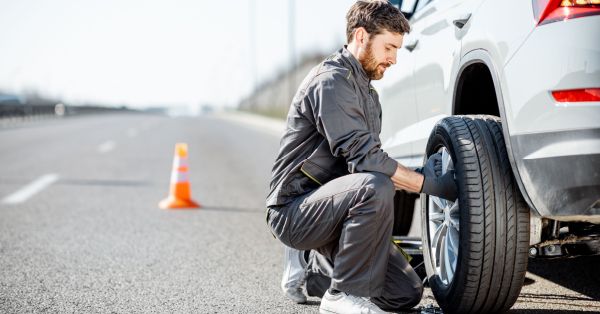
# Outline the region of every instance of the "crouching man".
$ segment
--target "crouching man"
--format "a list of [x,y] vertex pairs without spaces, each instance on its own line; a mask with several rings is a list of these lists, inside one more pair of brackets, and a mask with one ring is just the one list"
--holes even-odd
[[267,220],[273,234],[287,246],[300,250],[316,250],[333,265],[330,287],[323,297],[320,306],[320,313],[380,313],[411,308],[420,302],[423,289],[420,279],[392,242],[393,198],[396,189],[425,193],[449,199],[456,199],[457,190],[452,171],[438,177],[435,170],[441,158],[439,154],[431,156],[422,169],[415,171],[406,168],[387,155],[380,147],[381,109],[378,97],[369,81],[382,79],[387,68],[396,63],[397,50],[402,46],[403,36],[410,28],[407,21],[399,10],[387,1],[356,1],[347,14],[347,45],[329,57],[311,71],[301,84],[292,102],[287,119],[287,125],[273,169],[270,193],[267,198]]

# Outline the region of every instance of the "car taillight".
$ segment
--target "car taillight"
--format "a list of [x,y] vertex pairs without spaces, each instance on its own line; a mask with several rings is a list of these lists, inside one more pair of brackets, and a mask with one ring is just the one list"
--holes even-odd
[[587,89],[564,90],[556,91],[552,91],[552,95],[557,102],[600,102],[600,88],[585,88]]
[[541,25],[580,17],[600,14],[600,0],[532,0],[534,16],[538,26]]

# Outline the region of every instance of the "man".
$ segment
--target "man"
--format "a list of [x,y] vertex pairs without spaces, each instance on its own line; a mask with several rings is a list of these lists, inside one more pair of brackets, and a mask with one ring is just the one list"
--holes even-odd
[[347,45],[312,70],[302,83],[292,102],[287,119],[287,125],[274,166],[270,192],[267,198],[267,221],[273,234],[287,246],[300,250],[314,249],[333,265],[330,287],[323,297],[320,306],[320,313],[381,313],[385,310],[408,309],[418,304],[422,296],[422,282],[391,240],[393,219],[393,197],[396,189],[425,193],[449,199],[456,199],[457,190],[452,171],[438,177],[435,170],[441,158],[439,154],[432,155],[418,173],[399,164],[382,150],[379,135],[381,128],[381,108],[377,95],[369,81],[381,79],[388,67],[396,63],[397,50],[401,47],[404,34],[410,30],[408,22],[396,7],[386,1],[375,1],[356,1],[347,14]]

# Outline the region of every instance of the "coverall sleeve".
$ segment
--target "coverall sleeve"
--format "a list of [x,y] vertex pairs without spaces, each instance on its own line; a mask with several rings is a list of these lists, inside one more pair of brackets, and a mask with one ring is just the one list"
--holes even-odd
[[332,153],[335,157],[341,156],[345,158],[350,173],[365,172],[378,172],[386,174],[391,177],[396,172],[397,162],[388,156],[381,148],[381,143],[378,134],[369,130],[365,113],[354,88],[348,78],[341,73],[329,72],[317,83],[314,90],[313,107],[317,131],[327,139]]

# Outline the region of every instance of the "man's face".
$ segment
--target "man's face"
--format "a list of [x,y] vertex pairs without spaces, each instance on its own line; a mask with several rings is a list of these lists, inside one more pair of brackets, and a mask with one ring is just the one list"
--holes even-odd
[[385,30],[380,34],[370,36],[367,40],[358,58],[368,76],[372,80],[378,80],[382,78],[384,73],[387,68],[396,63],[397,50],[402,46],[403,35],[398,33],[393,33]]

